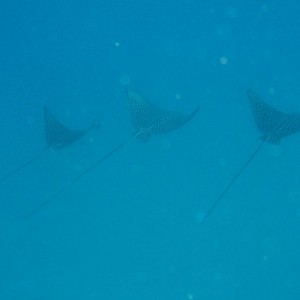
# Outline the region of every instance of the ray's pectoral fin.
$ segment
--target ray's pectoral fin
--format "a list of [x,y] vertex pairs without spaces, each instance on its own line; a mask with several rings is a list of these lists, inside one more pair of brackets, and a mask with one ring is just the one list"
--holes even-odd
[[46,141],[48,146],[55,149],[61,149],[71,145],[83,137],[86,133],[92,129],[96,129],[100,126],[99,122],[95,123],[87,129],[81,129],[77,130],[71,129],[62,124],[50,111],[47,107],[44,107],[44,124]]
[[269,105],[264,101],[252,90],[248,90],[247,93],[250,103],[252,110],[253,115],[257,126],[261,133],[266,137],[266,141],[269,143],[279,145],[282,138],[291,135],[300,131],[300,113],[286,113],[279,111],[275,109]]
[[286,120],[287,114],[281,112],[273,108],[260,98],[254,90],[248,89],[247,94],[250,104],[252,111],[257,127],[261,133],[267,136],[271,134],[277,127],[280,124]]
[[147,101],[133,90],[127,89],[127,95],[131,116],[131,120],[134,127],[139,133],[139,139],[144,142],[148,141],[151,135],[158,134],[166,133],[174,130],[181,127],[193,118],[199,112],[199,106],[189,115],[185,116],[179,113],[172,111],[166,111],[159,108]]
[[199,105],[198,108],[197,106],[195,110],[194,108],[194,111],[187,116],[186,121],[185,123],[189,121],[195,117],[198,113],[200,109]]

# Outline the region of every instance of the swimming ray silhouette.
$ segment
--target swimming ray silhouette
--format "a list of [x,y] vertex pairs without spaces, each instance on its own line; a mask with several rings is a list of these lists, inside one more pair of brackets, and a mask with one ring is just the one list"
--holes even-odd
[[181,127],[194,117],[199,111],[199,106],[191,113],[187,116],[177,112],[173,111],[166,111],[159,108],[147,101],[137,93],[132,90],[128,89],[126,90],[129,103],[131,119],[132,123],[134,127],[137,131],[141,131],[141,133],[138,137],[140,140],[145,142],[148,141],[151,136],[155,134],[162,134],[170,132]]
[[87,168],[77,176],[72,179],[67,185],[65,185],[55,193],[22,218],[25,220],[29,218],[55,199],[65,191],[101,164],[104,161],[120,150],[132,141],[137,138],[140,140],[145,142],[149,140],[150,136],[157,134],[166,133],[177,129],[185,124],[195,116],[199,110],[199,106],[190,114],[186,116],[182,114],[172,111],[166,111],[159,108],[149,102],[132,90],[127,89],[126,92],[131,117],[131,121],[135,131],[129,138],[124,141]]
[[41,151],[33,157],[26,161],[15,169],[0,179],[0,184],[4,182],[31,164],[39,158],[46,152],[51,149],[61,149],[71,145],[80,139],[88,132],[92,129],[99,129],[99,122],[94,122],[89,128],[85,129],[77,130],[71,129],[62,124],[49,110],[47,107],[44,107],[44,130],[46,141],[46,147]]
[[88,131],[96,126],[96,124],[91,125],[91,127],[87,129],[76,129],[78,130],[71,129],[62,124],[49,110],[47,107],[44,107],[44,120],[45,136],[48,147],[55,149],[61,149],[67,147],[71,145],[83,137]]
[[260,98],[255,91],[248,89],[247,94],[255,121],[258,129],[262,134],[261,141],[258,146],[230,181],[206,213],[200,222],[202,226],[222,200],[228,191],[257,155],[265,143],[275,144],[279,144],[282,138],[286,137],[300,131],[300,113],[287,113],[281,112],[273,108]]

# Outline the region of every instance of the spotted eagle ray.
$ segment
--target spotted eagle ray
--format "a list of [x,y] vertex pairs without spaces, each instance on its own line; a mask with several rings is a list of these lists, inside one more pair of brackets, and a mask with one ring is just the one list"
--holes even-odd
[[17,173],[32,163],[40,157],[44,153],[51,149],[61,149],[71,145],[80,139],[88,132],[93,129],[99,130],[99,121],[95,121],[89,128],[85,129],[81,129],[77,130],[71,129],[62,124],[50,111],[47,107],[44,107],[44,130],[46,142],[46,147],[39,153],[30,159],[26,161],[21,165],[0,179],[0,183],[4,182]]
[[47,107],[44,107],[44,118],[45,136],[47,144],[47,148],[58,149],[66,148],[79,140],[90,131],[94,129],[99,130],[100,125],[98,121],[94,121],[92,125],[85,129],[71,129],[62,124],[49,110]]
[[152,135],[157,134],[162,134],[170,132],[176,129],[181,127],[195,116],[199,110],[199,106],[191,113],[187,116],[174,111],[166,111],[162,110],[151,103],[147,101],[134,91],[127,88],[127,96],[129,103],[130,112],[132,124],[138,133],[139,131],[138,139],[146,143]]
[[249,165],[252,161],[257,155],[265,143],[267,143],[279,145],[282,138],[289,136],[300,131],[300,113],[286,113],[279,111],[275,109],[269,105],[258,96],[255,91],[248,89],[247,94],[255,121],[256,125],[258,129],[262,134],[260,143],[256,149],[238,171],[213,204],[212,205],[201,220],[200,225],[202,225],[208,218],[219,204],[226,194],[231,187]]
[[198,106],[193,112],[188,115],[184,115],[173,111],[166,111],[159,108],[146,100],[133,90],[126,89],[127,98],[129,106],[131,121],[135,131],[129,138],[114,148],[108,153],[102,157],[93,164],[87,168],[81,173],[46,200],[39,205],[33,210],[26,215],[23,219],[27,219],[44,207],[60,195],[78,181],[97,167],[104,161],[124,147],[136,138],[143,142],[147,142],[152,135],[167,133],[175,130],[183,126],[195,116],[199,110]]

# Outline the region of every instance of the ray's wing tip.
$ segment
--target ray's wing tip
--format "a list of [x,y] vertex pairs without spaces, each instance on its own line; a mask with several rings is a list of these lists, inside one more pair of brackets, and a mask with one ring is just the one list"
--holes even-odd
[[189,119],[191,119],[197,115],[200,110],[200,106],[197,106],[190,114]]

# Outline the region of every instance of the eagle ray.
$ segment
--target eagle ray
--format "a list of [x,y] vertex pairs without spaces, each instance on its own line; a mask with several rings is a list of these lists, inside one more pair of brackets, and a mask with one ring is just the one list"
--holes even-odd
[[261,142],[223,190],[222,192],[210,207],[200,222],[202,226],[217,207],[228,191],[233,185],[258,154],[265,143],[276,144],[280,144],[281,139],[300,131],[300,113],[286,113],[278,111],[269,105],[258,96],[255,91],[248,89],[247,94],[255,121],[258,129],[262,134],[261,138]]
[[80,139],[88,132],[92,129],[99,129],[99,124],[96,120],[88,129],[81,129],[77,130],[71,129],[62,124],[50,111],[47,107],[44,107],[44,131],[46,142],[46,147],[37,154],[20,165],[9,173],[4,176],[0,179],[0,184],[6,181],[14,175],[18,173],[26,167],[31,164],[39,158],[46,152],[51,149],[62,149],[74,143]]

